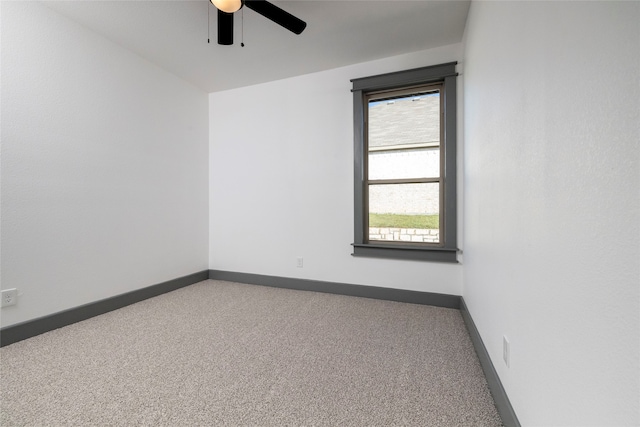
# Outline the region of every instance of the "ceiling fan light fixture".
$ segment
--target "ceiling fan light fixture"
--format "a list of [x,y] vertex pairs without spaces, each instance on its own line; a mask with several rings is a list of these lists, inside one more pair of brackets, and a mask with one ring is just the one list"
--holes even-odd
[[306,27],[307,23],[275,5],[266,0],[209,0],[217,8],[218,32],[218,45],[233,45],[233,17],[235,12],[244,6],[252,10],[295,34],[301,34]]
[[213,5],[218,9],[224,12],[229,13],[233,13],[237,11],[241,8],[242,4],[242,0],[210,0]]

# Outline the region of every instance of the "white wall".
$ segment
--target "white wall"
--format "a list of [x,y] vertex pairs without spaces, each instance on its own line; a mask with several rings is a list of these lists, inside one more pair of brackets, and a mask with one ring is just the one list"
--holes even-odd
[[2,134],[2,289],[17,287],[21,294],[17,306],[2,308],[2,325],[6,326],[207,269],[208,185],[208,100],[207,95],[116,45],[34,2],[2,2]]
[[[463,295],[523,426],[628,426],[640,424],[640,268],[639,192],[640,56],[640,2],[472,2],[465,39],[465,262]],[[511,365],[508,369],[502,361],[502,334],[511,340]]]
[[[462,282],[460,265],[352,257],[353,225],[353,109],[350,79],[458,60],[461,54],[461,44],[440,48],[229,91],[210,94],[210,268],[231,271],[435,292],[460,295]],[[297,256],[304,257],[304,268],[296,268]]]

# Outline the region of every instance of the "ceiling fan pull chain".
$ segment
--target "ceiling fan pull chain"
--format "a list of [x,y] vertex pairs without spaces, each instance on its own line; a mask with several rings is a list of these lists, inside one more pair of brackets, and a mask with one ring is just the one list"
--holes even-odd
[[210,43],[210,2],[207,2],[207,7],[208,25],[208,37],[207,42]]
[[242,8],[241,13],[241,47],[244,47],[244,8]]

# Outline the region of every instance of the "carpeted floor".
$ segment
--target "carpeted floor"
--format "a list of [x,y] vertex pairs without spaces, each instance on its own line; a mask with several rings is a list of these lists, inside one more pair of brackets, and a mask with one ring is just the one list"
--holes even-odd
[[273,288],[209,280],[5,347],[0,350],[0,425],[5,426],[218,426],[500,426],[501,423],[461,316],[457,310],[336,295]]

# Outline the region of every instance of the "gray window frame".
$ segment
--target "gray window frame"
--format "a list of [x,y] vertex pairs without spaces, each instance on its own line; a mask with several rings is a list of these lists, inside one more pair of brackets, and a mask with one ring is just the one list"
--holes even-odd
[[[353,256],[402,259],[457,263],[457,226],[456,117],[456,61],[438,65],[355,79],[351,79],[352,85],[354,116],[354,231]],[[367,214],[367,168],[366,113],[369,94],[387,90],[398,90],[438,83],[442,85],[441,93],[443,121],[441,147],[442,163],[444,167],[441,173],[443,184],[442,193],[440,242],[436,244],[418,244],[376,241],[372,243],[367,240],[367,233],[365,229],[368,225]]]

